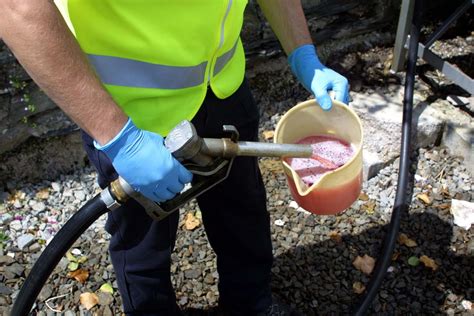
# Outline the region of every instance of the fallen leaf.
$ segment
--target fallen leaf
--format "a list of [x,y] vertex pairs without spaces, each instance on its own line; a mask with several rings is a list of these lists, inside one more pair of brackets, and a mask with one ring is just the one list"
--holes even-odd
[[44,200],[48,199],[49,195],[49,189],[47,188],[42,188],[44,189],[40,189],[36,194],[36,198],[38,199],[42,199]]
[[101,291],[106,293],[113,294],[114,291],[112,285],[108,283],[105,283],[101,285],[100,290]]
[[263,132],[263,136],[265,140],[269,140],[273,138],[274,136],[274,131],[268,130]]
[[440,192],[444,197],[450,198],[451,196],[449,191],[448,188],[443,185],[443,186]]
[[73,262],[77,262],[77,258],[69,251],[67,252],[66,253],[66,258],[69,260],[67,261]]
[[354,282],[352,287],[354,292],[354,293],[358,294],[362,294],[365,290],[365,286],[360,282],[356,281],[357,282]]
[[393,53],[390,53],[387,57],[387,59],[383,62],[384,68],[383,72],[385,76],[390,76],[391,70],[393,63],[393,57],[394,59]]
[[363,210],[369,214],[373,214],[375,209],[376,203],[374,200],[370,200],[361,206],[362,210]]
[[426,205],[430,205],[431,204],[431,200],[427,194],[425,193],[421,193],[423,194],[418,194],[417,197],[419,200],[423,201]]
[[195,217],[193,213],[192,212],[188,212],[185,219],[185,228],[188,230],[193,230],[198,227],[199,227],[201,223],[199,219]]
[[402,233],[399,236],[398,240],[400,244],[404,245],[408,247],[416,247],[417,245],[417,243],[413,240],[409,238],[406,234]]
[[341,234],[337,231],[332,231],[328,233],[330,234],[329,235],[330,239],[334,240],[336,243],[340,243],[342,242],[342,238]]
[[412,266],[418,266],[420,261],[418,258],[419,257],[413,256],[408,259],[408,264]]
[[434,207],[441,209],[447,209],[451,207],[451,204],[449,203],[442,203],[444,204],[435,205]]
[[87,270],[81,269],[77,269],[77,270],[69,272],[67,275],[68,277],[76,279],[79,282],[83,284],[85,283],[89,276],[89,274]]
[[367,255],[362,256],[364,257],[357,256],[353,263],[354,267],[365,274],[368,275],[373,271],[375,264],[375,259]]
[[359,196],[359,200],[363,201],[367,201],[369,200],[369,196],[366,194],[367,193],[361,192]]
[[68,270],[73,271],[77,270],[79,266],[80,265],[76,262],[69,262],[68,266]]
[[14,190],[9,196],[8,194],[7,201],[12,204],[16,202],[16,201],[20,201],[25,199],[26,195],[26,193],[20,190]]
[[399,257],[400,256],[400,252],[394,252],[392,255],[392,261],[396,261]]
[[202,220],[202,212],[199,210],[195,211],[195,214],[194,214],[197,219]]
[[438,269],[438,265],[436,264],[434,260],[425,255],[422,255],[419,260],[421,262],[427,267],[431,268],[434,271]]
[[86,256],[81,256],[81,257],[77,259],[77,263],[81,264],[86,262],[88,259],[88,257]]
[[85,292],[85,293],[80,294],[80,303],[88,310],[89,310],[93,307],[98,304],[99,300],[97,295],[94,293],[89,292]]

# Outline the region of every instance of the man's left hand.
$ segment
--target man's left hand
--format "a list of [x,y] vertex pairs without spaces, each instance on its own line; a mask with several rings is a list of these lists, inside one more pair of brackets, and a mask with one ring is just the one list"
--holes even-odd
[[348,105],[349,99],[349,84],[347,79],[343,76],[323,65],[318,58],[314,45],[307,44],[297,48],[288,56],[288,61],[293,72],[306,89],[312,92],[322,109],[327,111],[331,109],[332,105],[331,99],[328,93],[331,90],[335,92],[335,99]]

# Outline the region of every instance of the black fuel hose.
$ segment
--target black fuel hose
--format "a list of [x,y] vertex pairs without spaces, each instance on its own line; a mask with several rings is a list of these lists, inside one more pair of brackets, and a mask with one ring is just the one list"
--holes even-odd
[[11,316],[25,316],[29,314],[36,298],[52,272],[58,263],[68,250],[86,229],[102,215],[108,211],[106,205],[102,200],[100,194],[90,200],[72,216],[58,232],[45,249],[36,262],[25,281],[17,297],[11,311]]
[[359,302],[355,309],[354,314],[358,316],[367,314],[367,310],[371,305],[381,285],[392,260],[392,255],[396,245],[400,226],[401,216],[408,211],[410,203],[408,200],[409,171],[411,164],[410,153],[411,155],[411,141],[413,98],[416,67],[421,19],[421,10],[422,6],[420,0],[415,0],[414,14],[412,20],[411,32],[409,46],[406,77],[404,91],[402,129],[400,159],[397,189],[391,218],[388,231],[384,239],[382,246],[382,254],[378,257],[372,278],[367,286],[364,296]]

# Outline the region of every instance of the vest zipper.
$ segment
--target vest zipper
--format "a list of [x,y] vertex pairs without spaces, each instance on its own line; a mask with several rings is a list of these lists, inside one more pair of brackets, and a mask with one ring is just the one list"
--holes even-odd
[[210,86],[211,72],[214,66],[216,57],[218,50],[222,47],[224,40],[224,34],[225,22],[230,11],[231,5],[232,7],[233,0],[229,0],[227,6],[221,25],[220,30],[220,37],[218,46],[215,51],[210,61],[210,63],[207,78],[207,86]]

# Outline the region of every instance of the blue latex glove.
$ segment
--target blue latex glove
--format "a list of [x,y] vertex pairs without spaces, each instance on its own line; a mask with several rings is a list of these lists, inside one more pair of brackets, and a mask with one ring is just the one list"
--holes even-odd
[[307,90],[312,92],[323,110],[330,110],[332,106],[332,101],[327,91],[332,90],[335,92],[335,99],[348,105],[349,97],[349,87],[348,80],[344,77],[336,72],[328,68],[321,63],[317,55],[315,46],[310,44],[297,47],[288,57],[288,61],[294,74]]
[[153,201],[160,202],[171,199],[184,188],[185,184],[191,182],[192,178],[192,174],[176,160],[166,148],[163,142],[163,137],[157,134],[137,128],[130,118],[120,132],[109,142],[105,145],[101,146],[96,142],[94,142],[95,147],[103,152],[111,159],[112,163],[119,175],[123,177],[132,187],[132,188]]

